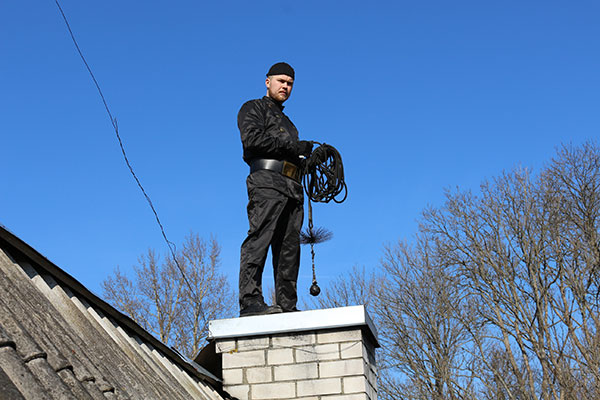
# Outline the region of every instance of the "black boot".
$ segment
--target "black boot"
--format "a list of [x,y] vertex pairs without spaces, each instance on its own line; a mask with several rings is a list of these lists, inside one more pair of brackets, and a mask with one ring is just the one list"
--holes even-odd
[[240,311],[240,317],[259,315],[263,315],[281,313],[283,311],[280,306],[276,305],[272,306],[268,306],[264,303],[252,303],[242,307]]

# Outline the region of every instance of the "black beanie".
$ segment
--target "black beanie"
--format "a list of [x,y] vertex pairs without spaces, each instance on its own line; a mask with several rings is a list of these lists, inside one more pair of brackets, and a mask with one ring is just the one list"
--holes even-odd
[[285,75],[290,76],[293,80],[295,77],[295,73],[293,68],[288,64],[284,62],[280,62],[275,64],[271,67],[266,75],[268,76],[275,75]]

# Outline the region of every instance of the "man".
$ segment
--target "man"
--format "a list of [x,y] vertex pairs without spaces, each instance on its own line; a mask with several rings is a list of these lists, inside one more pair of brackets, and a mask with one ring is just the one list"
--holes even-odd
[[[250,228],[241,248],[239,286],[240,316],[296,311],[298,274],[300,257],[300,243],[299,236],[303,219],[303,188],[301,182],[301,161],[312,152],[312,143],[308,141],[299,141],[297,128],[283,112],[283,104],[290,96],[293,87],[295,73],[292,67],[283,62],[272,65],[266,79],[267,94],[262,98],[246,102],[239,111],[238,122],[243,148],[243,158],[250,168],[250,174],[247,178],[248,202],[247,210]],[[262,291],[262,275],[269,247],[272,251],[276,302],[273,306],[266,306]]]

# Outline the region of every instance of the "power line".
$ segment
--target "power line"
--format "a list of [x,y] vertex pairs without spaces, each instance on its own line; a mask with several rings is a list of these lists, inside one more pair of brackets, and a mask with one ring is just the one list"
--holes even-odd
[[192,293],[195,293],[183,269],[178,262],[175,254],[176,248],[175,244],[168,240],[165,230],[156,210],[151,200],[134,171],[125,151],[121,137],[119,133],[117,121],[112,114],[98,82],[93,73],[80,48],[68,21],[68,20],[58,0],[54,0],[63,18],[70,35],[79,55],[91,77],[101,98],[112,125],[118,141],[119,146],[125,162],[130,172],[144,196],[154,215],[163,237],[170,251],[173,260],[183,277],[188,287]]

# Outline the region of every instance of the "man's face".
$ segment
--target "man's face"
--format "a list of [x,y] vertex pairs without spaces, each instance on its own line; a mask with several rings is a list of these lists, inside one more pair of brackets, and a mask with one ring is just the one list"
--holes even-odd
[[294,79],[287,75],[275,75],[267,77],[266,82],[267,92],[267,96],[272,98],[277,101],[283,103],[290,97],[294,81]]

